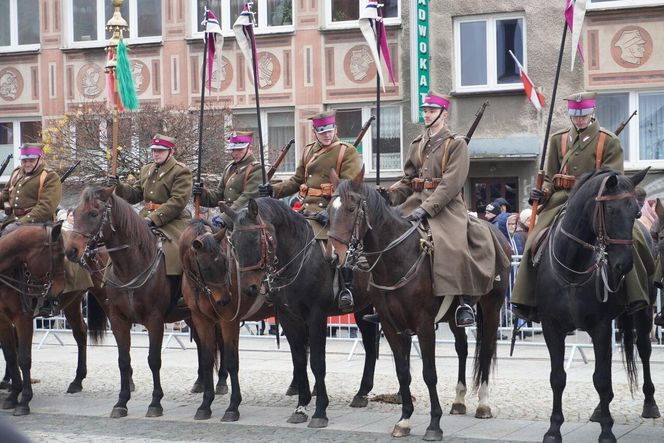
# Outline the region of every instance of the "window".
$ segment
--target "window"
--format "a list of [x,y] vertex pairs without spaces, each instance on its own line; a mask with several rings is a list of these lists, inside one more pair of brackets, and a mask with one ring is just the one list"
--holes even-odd
[[588,5],[588,9],[604,9],[615,8],[636,7],[652,5],[661,5],[663,1],[659,0],[590,0]]
[[657,167],[664,168],[664,92],[623,92],[598,95],[596,115],[601,125],[612,131],[616,130],[621,123],[625,121],[634,110],[638,111],[637,115],[632,119],[619,136],[623,145],[626,167],[635,168],[650,165]]
[[492,177],[479,177],[477,178],[471,178],[471,210],[475,211],[479,213],[483,213],[486,206],[498,198],[505,198],[511,206],[510,212],[519,212],[518,185],[518,177],[502,177],[498,178]]
[[[267,148],[264,152],[266,162],[272,165],[281,152],[281,150],[291,139],[295,138],[294,112],[290,110],[261,110],[261,124],[263,132],[263,143]],[[254,132],[254,155],[260,160],[260,153],[257,148],[259,142],[256,115],[255,113],[237,113],[233,114],[233,129],[238,130],[248,130]],[[296,166],[296,146],[291,146],[290,150],[277,169],[277,173],[286,173],[291,174],[295,172]]]
[[[399,172],[403,170],[403,162],[401,150],[402,126],[402,110],[400,106],[388,106],[381,106],[380,171]],[[363,124],[369,119],[371,115],[376,115],[376,109],[372,107],[362,107],[364,108],[337,109],[336,120],[337,120],[338,136],[343,142],[354,143],[355,139],[360,132]],[[357,147],[361,154],[364,163],[367,167],[368,172],[376,172],[376,154],[374,150],[376,146],[376,125],[375,120],[371,128],[371,136],[367,133]]]
[[0,0],[0,52],[7,52],[39,49],[40,37],[39,32],[40,28],[39,23],[39,0]]
[[[366,0],[330,0],[326,0],[326,26],[332,28],[338,27],[340,28],[357,27],[360,12],[366,5]],[[383,0],[383,5],[382,10],[386,25],[395,24],[400,24],[400,16],[401,0]]]
[[[289,32],[293,30],[293,11],[292,6],[293,0],[254,0],[254,4],[252,8],[256,22],[255,33],[283,32]],[[215,0],[190,0],[190,6],[196,10],[197,14],[190,14],[191,17],[196,19],[191,28],[197,31],[191,34],[196,37],[202,37],[203,28],[204,11],[205,3],[213,11],[219,20],[224,35],[233,35],[232,26],[235,21],[240,14],[246,0],[231,0],[227,1]]]
[[455,21],[455,87],[458,92],[468,92],[492,90],[508,90],[522,88],[518,67],[509,54],[510,49],[527,69],[525,53],[525,20],[523,16],[507,15],[500,16],[463,18]]
[[[105,29],[107,21],[112,18],[115,9],[111,0],[67,0],[66,7],[70,8],[65,14],[68,19],[70,47],[79,47],[105,45],[111,36]],[[123,17],[129,25],[129,31],[124,37],[129,39],[129,43],[157,42],[161,40],[162,26],[161,0],[125,0],[120,9]]]
[[10,153],[14,156],[3,173],[2,178],[2,182],[8,180],[13,169],[13,165],[18,163],[18,148],[25,142],[38,143],[42,142],[42,136],[41,132],[42,126],[41,120],[4,120],[0,122],[0,164],[4,161]]

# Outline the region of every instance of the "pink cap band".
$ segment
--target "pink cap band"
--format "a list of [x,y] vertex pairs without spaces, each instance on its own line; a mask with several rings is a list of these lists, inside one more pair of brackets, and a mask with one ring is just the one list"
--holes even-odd
[[23,156],[40,156],[44,153],[43,152],[42,148],[38,147],[28,147],[24,148],[20,148],[20,155]]
[[234,135],[236,136],[232,136],[229,138],[229,142],[235,144],[252,143],[253,139],[253,137],[249,135]]
[[312,120],[313,126],[324,126],[328,125],[335,124],[337,118],[333,115],[320,119],[316,119]]
[[167,140],[166,140],[159,138],[155,138],[153,139],[152,140],[152,145],[157,145],[162,146],[168,148],[174,148],[175,144]]
[[449,101],[442,97],[437,96],[433,95],[426,95],[423,101],[422,107],[441,107],[449,110]]
[[584,109],[595,108],[596,104],[596,100],[592,99],[588,99],[579,101],[572,100],[568,100],[568,109],[577,109],[575,110]]

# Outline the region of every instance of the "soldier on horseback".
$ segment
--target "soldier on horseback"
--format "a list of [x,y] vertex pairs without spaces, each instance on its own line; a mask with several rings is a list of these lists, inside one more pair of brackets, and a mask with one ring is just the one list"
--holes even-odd
[[[249,199],[258,197],[258,187],[261,182],[262,173],[260,164],[253,155],[253,132],[235,132],[227,141],[226,149],[230,154],[233,160],[225,168],[216,191],[207,190],[202,183],[194,183],[192,192],[195,197],[200,196],[200,204],[205,207],[216,207],[221,200],[232,209],[237,210],[245,206]],[[220,224],[224,227],[229,225],[231,219],[223,212],[220,217]]]
[[[337,137],[336,116],[335,111],[329,111],[310,117],[316,141],[309,144],[304,147],[301,161],[296,170],[295,175],[281,183],[260,185],[259,190],[261,196],[269,195],[278,198],[289,196],[297,192],[303,202],[301,210],[311,223],[317,239],[327,240],[327,214],[325,210],[334,192],[330,177],[330,171],[334,169],[340,179],[352,179],[361,171],[362,167],[361,157],[353,145],[343,142]],[[350,289],[352,282],[352,269],[347,267],[341,267],[340,290],[337,296],[340,310],[350,312],[354,306],[354,300]]]
[[[554,133],[550,140],[550,150],[547,156],[545,168],[545,182],[542,190],[533,187],[530,194],[530,202],[537,199],[544,210],[538,215],[535,228],[529,234],[521,261],[512,295],[512,311],[518,317],[528,321],[539,321],[535,296],[536,264],[532,260],[537,257],[532,250],[533,245],[564,207],[576,178],[594,169],[607,168],[623,173],[624,169],[623,150],[619,139],[616,135],[600,126],[594,115],[596,107],[596,93],[580,92],[566,97],[567,105],[572,127]],[[642,233],[636,224],[633,231],[634,245],[634,262],[632,270],[627,274],[625,281],[628,311],[633,312],[649,304],[647,281],[654,271],[654,263]]]
[[454,316],[458,327],[472,326],[475,322],[473,306],[479,296],[489,293],[501,269],[496,269],[496,253],[505,256],[501,262],[508,268],[510,260],[503,252],[487,225],[483,222],[469,215],[462,196],[464,184],[468,176],[470,160],[465,137],[452,133],[446,125],[450,107],[450,99],[431,90],[424,98],[422,105],[425,126],[423,134],[415,138],[410,146],[402,179],[386,190],[392,205],[398,205],[408,220],[417,223],[427,221],[434,241],[433,282],[436,296],[457,296],[459,303]]

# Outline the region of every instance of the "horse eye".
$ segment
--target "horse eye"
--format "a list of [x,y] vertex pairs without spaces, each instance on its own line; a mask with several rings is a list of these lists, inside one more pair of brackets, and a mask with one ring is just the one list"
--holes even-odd
[[99,212],[97,211],[90,211],[90,214],[89,212],[90,217],[96,218],[98,216]]

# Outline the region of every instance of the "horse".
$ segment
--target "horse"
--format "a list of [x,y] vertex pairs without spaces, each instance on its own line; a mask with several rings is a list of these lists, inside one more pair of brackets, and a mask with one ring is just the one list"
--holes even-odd
[[[647,172],[647,168],[630,177],[605,169],[601,169],[587,173],[578,178],[571,192],[563,215],[555,220],[551,227],[541,255],[536,281],[537,309],[540,314],[544,337],[550,354],[551,366],[550,382],[553,393],[553,404],[549,428],[542,439],[547,442],[562,442],[560,428],[564,420],[562,409],[562,396],[566,381],[564,366],[565,339],[568,333],[577,329],[585,330],[592,338],[595,358],[594,386],[600,397],[600,442],[616,442],[609,405],[613,397],[611,371],[612,349],[612,321],[626,309],[619,299],[622,281],[633,265],[632,248],[632,229],[640,211],[634,195],[634,187],[639,184]],[[634,385],[637,376],[633,348],[633,316],[624,316],[623,335],[623,346],[630,388]]]
[[[363,171],[353,179],[339,183],[338,177],[332,179],[337,191],[328,206],[330,225],[328,255],[338,255],[341,264],[354,262],[360,254],[365,256],[371,267],[371,285],[379,290],[372,293],[372,301],[381,319],[383,330],[393,352],[402,401],[401,418],[392,431],[393,437],[410,435],[410,418],[414,409],[410,393],[410,363],[411,335],[417,335],[423,363],[423,377],[428,388],[431,404],[431,420],[424,436],[424,440],[441,440],[443,435],[440,423],[442,412],[436,389],[437,379],[435,359],[435,318],[445,297],[436,297],[432,285],[432,261],[426,257],[431,252],[431,242],[417,234],[418,226],[405,220],[397,209],[390,207],[382,196],[363,181]],[[497,332],[500,320],[500,313],[509,279],[509,268],[494,279],[493,288],[479,299],[477,319],[477,342],[475,352],[474,383],[479,395],[479,403],[475,416],[479,418],[492,418],[492,413],[488,401],[488,381],[496,351]],[[455,327],[454,310],[459,303],[455,298],[441,320],[448,322],[455,336],[455,348],[459,358],[458,384],[451,414],[465,413],[467,340],[464,329]],[[510,244],[496,228],[487,223],[506,254],[511,254]]]
[[167,278],[160,239],[152,233],[144,221],[127,202],[113,194],[114,188],[98,188],[88,187],[82,192],[80,202],[74,211],[74,228],[65,243],[65,254],[70,261],[79,262],[84,255],[91,255],[102,243],[106,246],[112,266],[106,273],[105,280],[108,315],[118,348],[118,362],[121,378],[119,397],[111,412],[111,418],[125,417],[128,413],[127,403],[130,398],[131,367],[130,362],[130,333],[133,322],[141,324],[148,330],[149,342],[148,362],[153,378],[152,398],[145,417],[156,417],[164,415],[161,400],[164,396],[160,381],[161,353],[164,331],[164,323],[184,320],[189,311],[176,307],[175,290],[172,279]]
[[[294,377],[298,387],[298,406],[287,421],[291,423],[303,423],[309,419],[304,409],[312,399],[306,372],[306,348],[309,344],[311,368],[315,377],[316,407],[308,427],[319,428],[328,426],[326,411],[329,401],[325,380],[325,353],[327,316],[340,314],[334,295],[334,281],[336,274],[334,267],[324,256],[324,252],[315,239],[314,231],[304,216],[294,211],[281,201],[269,198],[249,199],[248,207],[237,212],[225,206],[221,207],[233,221],[233,228],[229,240],[230,252],[238,267],[239,290],[251,297],[259,297],[264,293],[269,294],[290,345],[294,369]],[[377,325],[364,321],[361,317],[372,309],[366,289],[367,274],[356,273],[353,293],[355,298],[355,318],[361,333],[366,353],[362,382],[351,403],[353,407],[366,407],[368,394],[373,387],[373,377],[377,355],[376,342],[378,331]]]
[[50,295],[59,295],[65,288],[64,253],[63,242],[61,235],[61,224],[27,224],[5,234],[0,238],[0,314],[0,322],[5,323],[0,330],[7,367],[11,381],[10,393],[3,403],[3,409],[14,409],[14,415],[19,416],[30,414],[29,404],[33,396],[31,384],[31,352],[33,333],[33,314],[41,299]]

